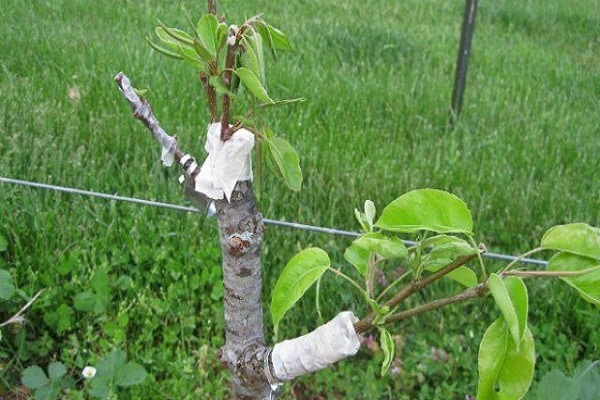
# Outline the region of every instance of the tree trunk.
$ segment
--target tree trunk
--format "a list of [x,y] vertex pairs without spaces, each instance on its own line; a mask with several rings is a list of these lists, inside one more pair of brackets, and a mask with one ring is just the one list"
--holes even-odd
[[[237,181],[229,202],[225,199],[215,201],[222,252],[222,259],[224,294],[224,313],[226,342],[221,351],[221,361],[231,371],[234,398],[240,400],[253,400],[274,399],[276,390],[281,382],[293,379],[298,376],[316,371],[349,356],[355,355],[360,346],[359,337],[354,328],[357,318],[350,312],[341,313],[331,321],[307,335],[280,343],[271,348],[267,347],[263,333],[261,253],[264,230],[263,219],[255,204],[251,181]],[[193,203],[199,202],[202,209],[210,210],[210,202],[204,194],[195,192],[192,185],[200,169],[193,158],[179,149],[175,138],[167,134],[162,128],[146,99],[140,98],[124,74],[119,72],[115,79],[122,93],[131,105],[135,117],[144,123],[162,147],[162,161],[169,166],[174,160],[183,168],[188,178],[188,184],[184,179],[184,191]]]
[[221,360],[232,373],[233,388],[236,399],[269,399],[272,390],[265,378],[265,362],[269,352],[264,340],[263,331],[261,260],[261,251],[264,229],[263,219],[256,207],[250,181],[237,182],[229,203],[225,200],[216,201],[216,205],[222,252],[222,259],[224,294],[224,311],[226,342],[221,351]]

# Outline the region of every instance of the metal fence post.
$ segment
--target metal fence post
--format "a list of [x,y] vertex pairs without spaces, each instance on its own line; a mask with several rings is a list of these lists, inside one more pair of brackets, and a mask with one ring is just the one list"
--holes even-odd
[[462,25],[460,42],[455,72],[455,77],[453,90],[452,94],[451,105],[449,120],[449,124],[453,126],[458,118],[462,109],[464,92],[465,91],[469,59],[476,15],[478,4],[478,0],[466,0]]

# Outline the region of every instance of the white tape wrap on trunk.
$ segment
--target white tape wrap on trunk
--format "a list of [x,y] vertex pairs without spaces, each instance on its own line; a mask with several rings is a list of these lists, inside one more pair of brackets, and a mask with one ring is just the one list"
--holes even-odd
[[274,346],[271,357],[273,369],[276,379],[283,381],[292,379],[303,374],[320,370],[346,357],[355,355],[360,347],[360,339],[354,329],[353,324],[359,320],[352,312],[346,311],[339,314],[332,320],[306,335],[279,343]]
[[243,128],[236,131],[228,141],[222,142],[220,136],[222,126],[218,123],[209,125],[205,147],[208,154],[195,181],[195,190],[212,199],[219,200],[225,196],[228,202],[237,181],[252,180],[252,172],[251,151],[254,145],[254,134],[248,130]]

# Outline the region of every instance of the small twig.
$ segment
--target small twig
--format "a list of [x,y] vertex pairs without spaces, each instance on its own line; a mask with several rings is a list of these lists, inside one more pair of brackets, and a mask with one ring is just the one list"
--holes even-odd
[[0,328],[10,324],[14,324],[21,323],[24,321],[24,317],[22,315],[37,299],[42,293],[45,289],[42,289],[35,294],[19,311],[6,321],[1,324],[0,323]]
[[386,293],[394,287],[410,274],[412,274],[410,270],[403,274],[395,280],[389,285],[377,296],[376,301],[378,301],[384,297]]
[[204,73],[200,73],[199,77],[203,85],[208,100],[208,104],[211,121],[213,123],[218,121],[217,102],[216,90],[209,82],[209,77]]
[[479,249],[478,257],[478,261],[480,268],[482,276],[482,281],[487,281],[487,274],[484,261],[482,255],[487,252],[487,251],[486,247],[482,244],[477,244],[473,237],[469,234],[468,237],[469,241],[473,247]]
[[441,308],[454,303],[474,298],[483,296],[485,292],[485,288],[484,284],[478,284],[477,286],[468,289],[456,295],[436,300],[425,304],[390,316],[386,318],[386,324],[400,321],[421,314]]
[[541,247],[536,247],[538,248],[533,249],[522,254],[515,259],[503,268],[500,274],[506,275],[507,272],[515,265],[521,260],[526,258],[534,254],[543,250],[545,249]]
[[369,298],[374,298],[374,281],[376,265],[376,257],[374,253],[371,253],[369,257],[367,269],[365,276],[365,282]]
[[[421,280],[415,281],[405,287],[383,305],[392,309],[413,294],[436,281],[447,274],[477,257],[477,253],[460,257],[435,273],[428,276]],[[371,326],[375,316],[372,312],[356,323],[354,326],[357,333],[362,333],[367,331]]]
[[362,293],[365,298],[369,298],[367,292],[356,283],[353,279],[349,277],[345,274],[340,271],[335,269],[329,266],[328,270],[332,272],[341,277],[350,283],[355,287]]
[[[229,28],[227,43],[227,48],[226,63],[223,78],[229,90],[231,90],[232,76],[235,59],[235,55],[238,45],[238,35],[240,30],[233,26]],[[229,126],[229,114],[231,103],[231,97],[225,92],[222,97],[221,135],[221,139],[224,143],[231,137],[233,133]]]
[[432,274],[421,280],[412,283],[399,292],[391,299],[384,304],[391,308],[395,307],[411,295],[429,285],[461,266],[467,263],[477,257],[477,253],[460,257],[435,273]]
[[217,7],[216,0],[208,0],[208,12],[211,14],[216,15],[217,11]]
[[502,272],[501,275],[506,276],[532,277],[574,277],[584,275],[596,271],[600,270],[600,265],[578,271],[523,271],[517,270]]

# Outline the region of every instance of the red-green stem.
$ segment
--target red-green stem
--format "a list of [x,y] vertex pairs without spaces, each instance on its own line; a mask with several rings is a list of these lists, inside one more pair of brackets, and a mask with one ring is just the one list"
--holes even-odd
[[367,300],[368,296],[368,295],[366,291],[358,285],[358,283],[348,276],[340,271],[335,269],[329,266],[328,270],[341,277],[350,283],[361,292],[361,293]]
[[210,113],[211,123],[218,122],[217,103],[216,90],[209,82],[209,77],[204,73],[200,73],[199,77],[204,87],[208,101],[209,111]]
[[[421,280],[415,281],[405,287],[383,305],[392,309],[413,294],[421,290],[427,286],[433,283],[442,277],[477,257],[477,253],[461,257],[434,273]],[[363,333],[367,331],[372,327],[372,323],[376,315],[372,312],[356,323],[354,327],[357,333]]]
[[386,324],[400,321],[421,314],[447,306],[457,302],[463,301],[477,297],[482,297],[485,293],[485,284],[480,284],[476,286],[468,289],[456,295],[436,300],[425,304],[390,316],[386,318]]
[[478,256],[478,260],[480,268],[482,275],[482,281],[487,281],[487,273],[485,267],[485,266],[482,255],[486,250],[484,245],[480,244],[480,245],[477,244],[472,236],[468,235],[468,237],[469,241],[474,248],[478,248],[479,250]]
[[598,270],[600,269],[600,265],[597,266],[578,271],[518,271],[520,270],[506,271],[501,273],[502,276],[517,276],[525,278],[530,277],[549,277],[553,278],[558,277],[572,277],[584,275]]
[[366,287],[369,298],[374,298],[374,279],[376,264],[375,254],[372,253],[369,258],[367,270],[365,275],[365,279]]
[[[225,69],[223,78],[229,90],[231,88],[231,79],[233,71],[235,59],[235,53],[238,47],[237,32],[230,29],[228,35],[228,44]],[[231,100],[229,95],[223,94],[222,106],[221,129],[221,140],[224,142],[228,140],[233,133],[229,126],[229,115]],[[229,43],[231,37],[236,38],[234,43]]]
[[522,254],[514,260],[504,267],[500,273],[502,275],[507,273],[513,267],[523,259],[529,257],[534,254],[543,250],[545,249],[542,247],[538,247],[534,249],[533,249]]
[[217,7],[216,0],[208,0],[208,12],[211,14],[216,15],[217,11]]

